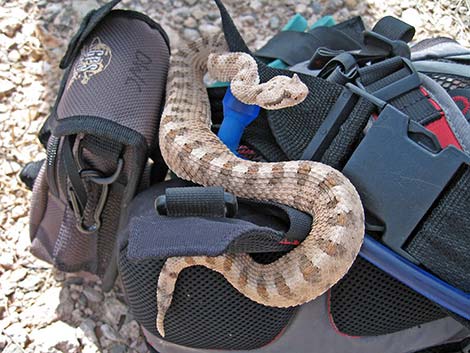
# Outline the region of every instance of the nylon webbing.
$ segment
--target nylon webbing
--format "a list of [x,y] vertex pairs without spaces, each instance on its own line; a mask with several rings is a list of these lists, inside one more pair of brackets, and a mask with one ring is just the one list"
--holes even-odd
[[[75,193],[80,204],[82,210],[86,208],[87,200],[88,196],[83,182],[81,177],[79,173],[79,168],[73,155],[72,148],[74,141],[74,136],[65,136],[62,151],[62,156],[64,163],[65,169],[72,188]],[[67,190],[64,190],[64,193],[67,194]]]
[[[371,93],[375,93],[380,89],[388,86],[395,82],[408,76],[413,72],[405,65],[403,59],[399,57],[395,57],[363,68],[359,70],[361,81],[367,91]],[[418,89],[414,89],[398,96],[388,102],[406,114],[412,119],[420,123],[430,122],[440,117],[440,112],[433,106],[425,95]]]
[[394,17],[390,16],[386,16],[379,20],[373,28],[373,31],[393,40],[401,40],[407,42],[411,41],[415,33],[415,29],[408,24]]
[[470,294],[470,262],[468,258],[470,251],[470,170],[466,167],[455,179],[432,210],[422,222],[406,249],[410,254],[440,278]]

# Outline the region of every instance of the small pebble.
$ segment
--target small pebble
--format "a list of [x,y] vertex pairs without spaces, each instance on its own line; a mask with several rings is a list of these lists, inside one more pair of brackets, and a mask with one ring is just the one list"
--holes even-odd
[[197,40],[200,36],[198,31],[194,29],[189,28],[185,28],[183,32],[183,36],[186,40],[191,41]]
[[188,17],[183,23],[185,27],[190,28],[196,28],[198,24],[196,20],[192,17]]
[[278,16],[274,16],[270,18],[269,23],[269,27],[272,29],[277,29],[280,25],[280,20]]
[[122,344],[118,344],[118,345],[111,346],[110,353],[126,353],[127,351],[127,346],[126,346]]

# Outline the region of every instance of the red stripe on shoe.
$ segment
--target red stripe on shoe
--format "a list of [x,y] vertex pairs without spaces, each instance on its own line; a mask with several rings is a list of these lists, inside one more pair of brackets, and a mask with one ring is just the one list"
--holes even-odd
[[441,116],[438,120],[435,120],[425,125],[425,127],[436,135],[442,148],[452,145],[462,150],[462,147],[457,139],[448,122],[445,116],[444,112],[440,106],[435,100],[431,98],[428,92],[421,85],[420,90],[437,111],[439,111]]

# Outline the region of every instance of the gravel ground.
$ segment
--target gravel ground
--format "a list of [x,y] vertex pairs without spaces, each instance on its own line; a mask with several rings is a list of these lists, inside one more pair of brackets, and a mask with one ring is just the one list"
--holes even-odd
[[[80,20],[88,10],[98,6],[102,1],[90,0],[76,1],[14,0],[0,0],[0,268],[0,350],[6,353],[21,352],[58,352],[79,353],[105,352],[116,353],[147,351],[138,326],[124,302],[122,291],[118,286],[111,292],[104,294],[98,282],[88,279],[55,271],[47,264],[36,259],[29,254],[28,218],[30,193],[19,181],[17,174],[24,163],[45,157],[36,139],[36,135],[54,100],[60,77],[58,63],[65,50],[68,40],[78,27]],[[250,47],[257,48],[280,29],[295,11],[301,13],[312,23],[323,15],[332,14],[338,22],[355,15],[361,15],[369,26],[386,14],[395,15],[416,26],[418,39],[440,35],[450,36],[469,46],[470,0],[410,1],[307,0],[278,2],[263,0],[224,0]],[[181,40],[190,40],[204,33],[218,31],[220,27],[219,13],[211,1],[183,0],[161,1],[139,0],[124,0],[122,6],[147,13],[166,29],[174,46]]]

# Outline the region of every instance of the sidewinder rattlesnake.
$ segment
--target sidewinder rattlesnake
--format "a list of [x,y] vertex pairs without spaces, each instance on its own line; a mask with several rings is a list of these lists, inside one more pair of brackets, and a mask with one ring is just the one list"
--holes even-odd
[[243,53],[229,53],[223,34],[188,44],[172,56],[167,85],[167,98],[160,125],[159,140],[163,157],[172,171],[182,178],[206,186],[222,186],[228,191],[240,197],[279,202],[307,213],[314,217],[311,231],[302,243],[279,259],[269,264],[258,264],[247,254],[227,254],[215,257],[173,257],[167,259],[158,278],[156,326],[161,336],[165,337],[164,318],[172,300],[172,296],[179,273],[186,267],[200,265],[221,273],[231,285],[248,298],[266,306],[283,307],[296,306],[312,300],[326,291],[345,275],[359,252],[364,235],[364,214],[359,196],[352,184],[338,171],[326,165],[310,161],[296,161],[269,163],[254,162],[242,159],[233,154],[211,131],[210,106],[203,78],[208,69],[213,78],[222,81],[231,81],[231,90],[238,99],[248,104],[256,104],[265,109],[279,109],[301,103],[308,93],[308,89],[297,77],[277,76],[260,85],[257,64],[250,55]]

